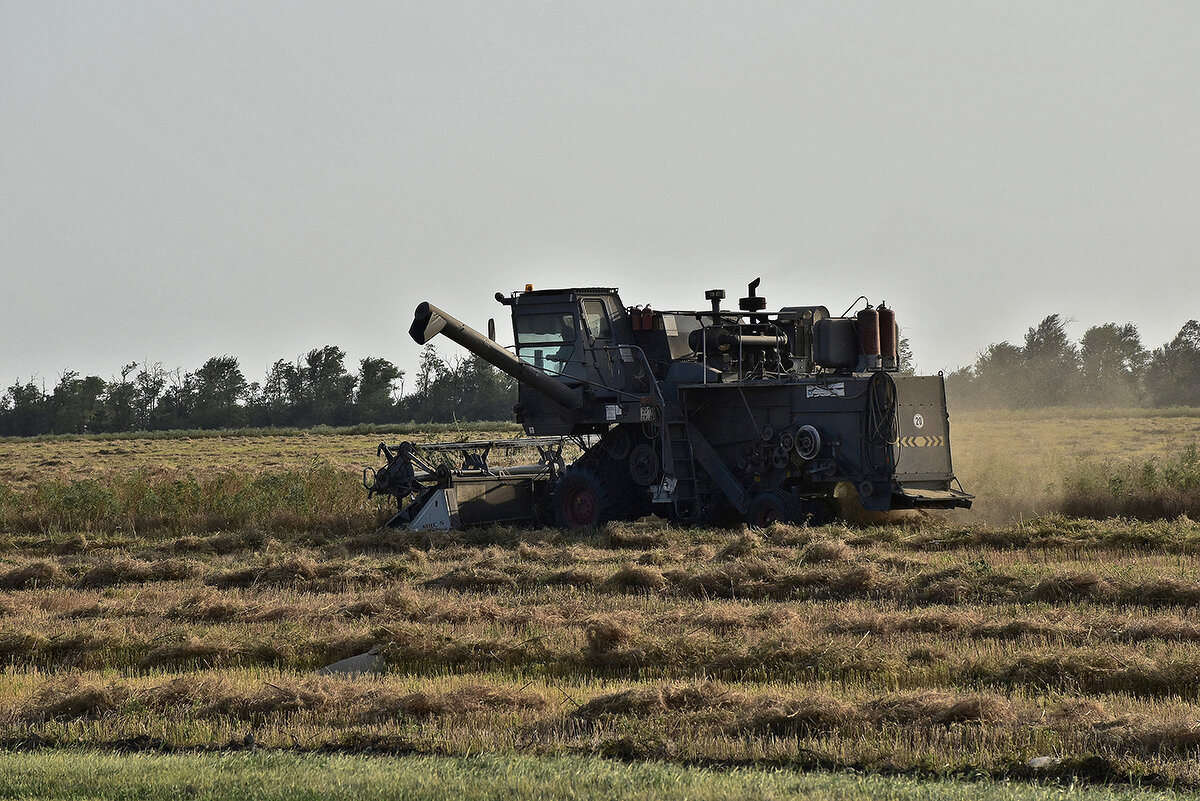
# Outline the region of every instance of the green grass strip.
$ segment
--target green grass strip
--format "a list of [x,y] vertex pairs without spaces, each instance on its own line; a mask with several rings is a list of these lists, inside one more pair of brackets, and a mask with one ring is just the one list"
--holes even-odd
[[394,758],[262,752],[163,754],[54,750],[0,754],[0,798],[13,799],[354,799],[447,799],[644,799],[648,801],[675,799],[856,799],[1014,801],[1073,798],[1089,801],[1124,799],[1176,799],[1175,794],[1126,788],[1032,785],[1002,782],[966,782],[754,769],[716,771],[657,763],[622,763],[587,757],[543,758],[512,756]]

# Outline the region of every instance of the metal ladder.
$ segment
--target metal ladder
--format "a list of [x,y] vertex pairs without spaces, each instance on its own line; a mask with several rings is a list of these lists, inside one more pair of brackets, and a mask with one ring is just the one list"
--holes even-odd
[[670,411],[664,419],[665,427],[664,431],[666,455],[669,459],[670,469],[677,482],[675,490],[677,501],[695,501],[698,496],[696,465],[685,413],[680,409]]

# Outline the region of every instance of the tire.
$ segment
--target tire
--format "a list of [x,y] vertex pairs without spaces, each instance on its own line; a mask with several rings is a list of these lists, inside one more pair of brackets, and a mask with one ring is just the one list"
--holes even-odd
[[746,514],[746,522],[751,526],[757,528],[763,528],[775,523],[794,523],[797,518],[797,512],[791,496],[777,491],[769,491],[758,494],[752,499]]
[[551,500],[554,524],[560,528],[570,530],[595,527],[610,519],[610,502],[608,490],[595,471],[585,466],[574,465],[568,468],[559,480]]

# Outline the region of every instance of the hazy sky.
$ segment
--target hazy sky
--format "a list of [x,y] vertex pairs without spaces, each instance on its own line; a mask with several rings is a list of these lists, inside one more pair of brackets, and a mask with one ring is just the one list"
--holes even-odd
[[1200,309],[1200,2],[1123,2],[617,2],[69,2],[0,0],[0,387],[34,375],[51,387],[65,368],[109,378],[134,359],[193,370],[211,355],[238,355],[248,380],[260,380],[271,363],[329,343],[346,348],[351,369],[367,354],[413,369],[419,349],[405,336],[415,304],[428,299],[482,330],[491,315],[505,332],[508,320],[493,292],[575,285],[618,286],[626,303],[703,309],[703,290],[723,286],[732,300],[758,275],[770,307],[820,303],[840,314],[860,293],[893,306],[924,372],[969,364],[988,343],[1013,340],[1050,312],[1071,316],[1073,336],[1094,324],[1135,322],[1149,347],[1165,342]]

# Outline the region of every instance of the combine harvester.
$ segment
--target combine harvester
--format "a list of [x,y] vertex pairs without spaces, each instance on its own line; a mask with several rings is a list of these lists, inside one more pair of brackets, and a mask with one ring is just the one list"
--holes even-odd
[[[745,522],[761,527],[776,521],[821,524],[833,517],[835,487],[849,482],[866,510],[970,507],[973,496],[963,492],[952,471],[944,378],[899,373],[897,324],[891,308],[868,306],[852,317],[831,317],[825,306],[792,306],[768,313],[756,279],[735,311],[720,308],[726,292],[717,288],[704,293],[712,308],[699,311],[666,311],[624,307],[615,288],[582,288],[496,293],[496,299],[511,310],[516,355],[495,342],[494,321],[486,337],[428,302],[419,304],[409,334],[422,346],[440,333],[519,381],[516,416],[528,436],[520,439],[378,447],[386,466],[363,470],[368,492],[394,495],[400,509],[388,525],[422,530],[521,520],[576,529],[653,513],[686,524]],[[538,453],[537,463],[504,467],[488,464],[493,452],[516,449]]]

